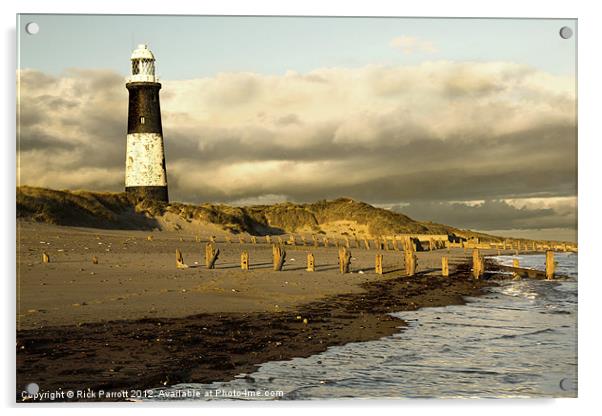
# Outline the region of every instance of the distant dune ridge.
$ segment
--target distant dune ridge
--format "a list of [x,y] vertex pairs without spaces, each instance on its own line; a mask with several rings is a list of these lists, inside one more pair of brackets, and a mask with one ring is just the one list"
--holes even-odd
[[148,201],[136,202],[123,193],[56,190],[26,186],[17,187],[17,218],[58,225],[113,229],[135,229],[140,230],[165,229],[174,230],[186,228],[187,224],[212,224],[226,232],[259,235],[293,233],[306,233],[365,237],[405,234],[445,234],[468,238],[479,237],[484,240],[498,239],[492,236],[434,223],[416,221],[400,213],[372,206],[366,203],[347,198],[304,204],[286,203],[240,207],[206,203],[197,205]]

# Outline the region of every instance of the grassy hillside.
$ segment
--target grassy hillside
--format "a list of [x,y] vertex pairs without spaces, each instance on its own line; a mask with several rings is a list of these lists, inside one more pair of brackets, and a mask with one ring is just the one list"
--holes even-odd
[[305,204],[288,203],[242,207],[208,204],[195,205],[176,203],[167,204],[150,201],[138,203],[129,199],[125,193],[107,193],[80,191],[62,191],[24,186],[17,188],[17,217],[49,224],[120,229],[148,229],[159,228],[157,219],[170,212],[189,222],[196,221],[218,225],[225,230],[233,232],[244,232],[257,235],[302,232],[324,233],[332,224],[342,223],[346,234],[352,235],[357,232],[375,236],[409,233],[430,234],[453,234],[466,237],[479,236],[483,239],[491,239],[491,236],[474,233],[439,224],[416,221],[402,214],[346,198]]

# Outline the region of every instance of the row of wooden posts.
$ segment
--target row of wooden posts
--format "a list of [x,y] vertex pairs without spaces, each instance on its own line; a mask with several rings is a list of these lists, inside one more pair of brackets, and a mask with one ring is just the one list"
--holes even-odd
[[[312,240],[311,245],[304,235],[300,235],[300,245],[303,246],[313,245],[315,247],[330,247],[331,245],[338,248],[343,247],[348,249],[352,248],[365,249],[367,250],[372,249],[400,251],[400,246],[404,247],[409,244],[414,245],[414,251],[417,249],[415,241],[409,236],[393,237],[387,237],[383,236],[370,239],[364,236],[361,240],[355,236],[351,239],[345,236],[342,242],[340,239],[330,239],[324,236],[321,240],[314,235],[310,236]],[[299,245],[294,234],[290,234],[289,238],[285,240],[280,236],[273,237],[269,235],[264,236],[266,244],[290,245],[295,246]],[[449,247],[449,242],[442,240],[432,238],[428,240],[428,251]],[[234,241],[231,236],[225,235],[225,242],[231,245]],[[257,236],[250,236],[250,243],[255,244],[259,243]],[[242,235],[237,238],[239,244],[246,244],[246,239]],[[210,236],[209,239],[213,244],[217,242],[216,236]],[[196,241],[200,242],[201,238],[196,235]]]
[[[369,239],[365,237],[359,238],[355,236],[351,239],[345,235],[343,240],[324,237],[320,239],[315,235],[311,235],[311,245],[304,235],[300,235],[300,245],[305,246],[312,245],[316,247],[328,247],[332,245],[336,247],[356,248],[401,251],[409,243],[414,245],[415,252],[419,245],[430,251],[446,248],[483,249],[514,250],[518,252],[523,251],[546,251],[550,250],[565,251],[577,251],[577,246],[565,243],[546,243],[531,241],[531,242],[507,240],[502,242],[492,242],[482,243],[477,239],[459,242],[453,242],[436,238],[429,238],[423,241],[409,236],[395,236],[391,237],[383,236]],[[294,234],[290,234],[287,240],[279,236],[264,235],[265,243],[269,244],[276,243],[280,245],[298,245],[297,239]],[[255,245],[259,242],[257,236],[250,236],[250,242]],[[232,245],[233,241],[231,236],[226,235],[225,242]],[[245,237],[241,235],[237,237],[240,244],[246,243]],[[209,236],[210,242],[216,242],[216,236]],[[195,241],[200,242],[201,238],[197,236]]]
[[[410,240],[406,240],[403,248],[405,261],[406,271],[409,276],[413,276],[416,272],[418,262],[414,251],[414,247]],[[277,244],[273,244],[272,249],[273,269],[276,271],[281,271],[286,261],[286,251],[282,245]],[[205,246],[205,265],[207,269],[214,269],[220,252],[215,243],[210,241]],[[351,251],[345,247],[340,247],[338,253],[338,258],[339,270],[341,274],[349,273],[351,269],[351,262],[352,258]],[[240,258],[240,266],[242,270],[249,270],[250,266],[250,259],[248,250],[242,250]],[[379,274],[383,274],[383,253],[378,253],[375,257],[375,273]],[[184,261],[183,256],[180,250],[176,248],[176,268],[186,268],[190,267]],[[306,270],[309,272],[315,272],[315,256],[310,251],[307,255],[307,263]],[[445,277],[449,274],[449,270],[446,266],[443,272]],[[444,257],[446,265],[448,257]]]
[[[409,277],[415,275],[418,263],[416,255],[411,245],[404,246],[404,256],[406,273]],[[472,258],[472,274],[475,279],[479,279],[485,274],[485,263],[484,258],[480,253],[479,249],[473,249]],[[273,269],[276,271],[281,271],[286,261],[286,251],[282,246],[274,244],[272,248]],[[347,248],[343,247],[339,249],[338,255],[339,273],[344,274],[350,272],[352,254]],[[215,246],[215,243],[210,242],[205,245],[205,264],[207,269],[214,269],[220,252]],[[546,253],[546,278],[549,280],[553,279],[555,272],[554,252],[549,249]],[[240,265],[242,270],[250,270],[250,259],[248,250],[243,250],[240,259]],[[375,257],[375,273],[383,275],[383,253],[378,253]],[[441,261],[441,274],[445,277],[449,276],[449,260],[447,256],[442,256]],[[313,253],[309,252],[307,255],[307,263],[306,270],[309,272],[315,272],[315,258]],[[187,268],[180,250],[176,248],[176,266],[179,268]],[[514,259],[513,264],[513,268],[519,268],[519,259]],[[518,277],[517,272],[514,277]]]
[[[417,258],[411,243],[407,243],[403,246],[406,273],[409,277],[415,275],[418,263]],[[480,279],[483,275],[485,271],[485,261],[478,248],[474,248],[472,255],[472,274],[475,279]],[[214,269],[220,253],[214,242],[208,242],[205,247],[205,265],[207,269]],[[286,261],[286,252],[282,246],[274,244],[272,246],[273,269],[276,271],[281,271]],[[350,251],[345,247],[340,247],[338,254],[338,258],[339,270],[341,274],[349,273],[350,269],[352,256]],[[545,273],[546,279],[551,280],[554,278],[555,270],[554,251],[548,250],[546,253]],[[248,250],[243,250],[241,254],[240,263],[242,270],[249,270],[250,266],[250,260]],[[375,273],[383,275],[383,253],[378,253],[375,257]],[[176,249],[176,268],[186,268],[190,267],[184,261],[183,256],[179,249]],[[310,251],[307,255],[307,265],[306,270],[309,272],[315,272],[315,257]],[[442,256],[441,274],[445,277],[449,276],[449,261],[447,256]],[[42,263],[50,263],[50,258],[46,252],[42,252]],[[516,269],[520,268],[519,259],[513,259],[513,267]],[[96,256],[92,256],[92,260],[93,264],[98,264],[98,260]],[[519,274],[515,272],[515,278],[519,278]]]

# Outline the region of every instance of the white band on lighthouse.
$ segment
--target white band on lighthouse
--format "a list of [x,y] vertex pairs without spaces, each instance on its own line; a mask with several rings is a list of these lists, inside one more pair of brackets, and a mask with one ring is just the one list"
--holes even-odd
[[167,186],[166,176],[164,166],[164,148],[162,135],[157,133],[133,133],[127,135],[126,168],[126,187],[149,186]]

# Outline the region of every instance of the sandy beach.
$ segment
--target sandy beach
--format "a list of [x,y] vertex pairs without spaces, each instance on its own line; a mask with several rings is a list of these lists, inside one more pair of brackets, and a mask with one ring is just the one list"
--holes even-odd
[[[215,271],[204,267],[204,247],[212,230],[196,234],[179,231],[148,232],[92,229],[57,226],[20,221],[18,225],[17,348],[17,394],[27,383],[36,382],[44,389],[145,389],[182,382],[207,382],[227,379],[249,371],[262,362],[315,354],[332,345],[375,339],[395,333],[405,323],[390,316],[386,312],[463,303],[463,296],[479,294],[483,286],[491,283],[483,280],[475,281],[469,275],[470,250],[456,249],[418,252],[418,275],[405,277],[403,252],[382,250],[384,275],[374,273],[375,249],[351,248],[352,258],[351,274],[339,274],[336,247],[286,246],[287,260],[283,272],[272,271],[271,247],[263,238],[256,244],[238,242],[238,235],[228,244],[217,232],[217,246],[221,252]],[[444,254],[450,258],[450,278],[440,277],[441,258]],[[250,271],[240,270],[240,254],[243,249],[250,253]],[[306,254],[310,251],[316,256],[316,272],[306,272]],[[176,269],[175,249],[181,250],[188,269]],[[42,252],[49,254],[50,263],[42,263]]]

